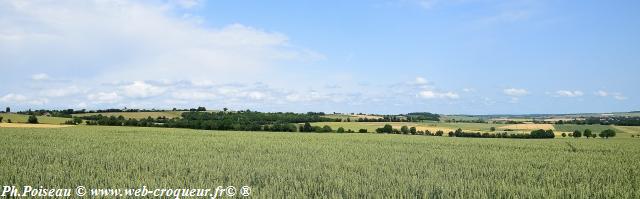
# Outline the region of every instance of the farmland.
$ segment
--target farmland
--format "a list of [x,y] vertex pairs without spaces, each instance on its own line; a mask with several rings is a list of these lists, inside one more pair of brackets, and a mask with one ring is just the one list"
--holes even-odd
[[[6,122],[10,119],[13,123],[26,123],[29,116],[27,115],[18,114],[10,113],[0,113],[0,117],[4,117],[2,122]],[[38,118],[39,123],[46,124],[61,124],[67,121],[71,119],[69,118],[55,117],[41,116],[36,117]]]
[[315,123],[312,123],[312,125],[321,126],[328,125],[335,129],[341,127],[347,129],[351,129],[355,131],[359,129],[366,129],[370,132],[375,132],[375,129],[382,127],[386,124],[389,124],[398,129],[402,126],[415,127],[419,130],[428,130],[434,132],[438,130],[441,130],[446,132],[450,131],[454,131],[459,128],[467,131],[488,132],[492,126],[498,128],[498,127],[505,126],[505,124],[498,124],[476,123],[456,123],[434,122],[319,122]]
[[73,114],[73,116],[79,117],[96,115],[111,116],[121,116],[121,115],[127,119],[131,118],[136,119],[141,119],[149,117],[155,118],[162,117],[171,118],[175,118],[180,117],[182,111],[160,111],[156,112],[113,112],[93,113],[89,113]]
[[496,198],[638,198],[640,194],[640,162],[640,150],[635,139],[564,139],[542,140],[448,138],[444,137],[368,134],[271,133],[267,132],[235,132],[156,128],[78,126],[58,129],[16,129],[0,128],[0,183],[7,184],[71,187],[82,185],[89,187],[135,187],[140,186],[174,188],[212,188],[219,185],[250,185],[254,196],[261,198],[279,198],[338,197],[349,198],[370,196],[377,198],[423,198],[427,197]]

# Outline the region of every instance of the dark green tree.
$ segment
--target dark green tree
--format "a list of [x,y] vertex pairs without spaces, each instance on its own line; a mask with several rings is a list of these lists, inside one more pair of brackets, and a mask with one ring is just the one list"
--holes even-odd
[[393,133],[393,127],[391,125],[387,124],[385,124],[382,130],[383,130],[383,133]]
[[403,134],[409,134],[409,128],[406,126],[402,126],[400,130],[402,133]]
[[346,130],[342,127],[340,127],[337,129],[337,133],[344,133],[345,131]]
[[589,129],[585,129],[583,135],[584,136],[588,138],[591,137],[592,133],[593,132]]
[[568,135],[566,133],[562,133],[561,135],[562,137],[566,137]]
[[415,135],[417,134],[417,130],[416,127],[410,127],[409,132],[410,130],[410,134]]
[[33,124],[37,124],[39,123],[37,117],[34,115],[30,115],[27,122]]
[[578,130],[575,130],[573,133],[573,137],[576,138],[580,138],[582,136],[582,132]]

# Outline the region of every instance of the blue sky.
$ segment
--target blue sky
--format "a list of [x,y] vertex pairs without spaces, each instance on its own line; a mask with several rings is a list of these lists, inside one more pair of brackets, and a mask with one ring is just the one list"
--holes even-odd
[[640,1],[633,1],[453,0],[307,1],[201,1],[197,0],[101,1],[0,1],[0,60],[0,105],[18,108],[110,108],[114,107],[161,108],[205,106],[216,109],[225,107],[266,111],[400,113],[423,111],[451,114],[494,114],[603,112],[640,110],[638,86],[640,80]]

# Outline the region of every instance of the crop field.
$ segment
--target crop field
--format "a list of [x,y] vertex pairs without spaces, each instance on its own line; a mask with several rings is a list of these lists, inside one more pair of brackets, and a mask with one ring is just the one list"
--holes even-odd
[[360,115],[342,114],[329,114],[327,115],[322,116],[324,117],[334,119],[341,119],[345,120],[348,118],[352,120],[356,120],[361,118],[364,119],[364,118],[371,119],[379,119],[384,117],[373,115]]
[[98,115],[100,114],[104,116],[116,116],[116,117],[121,115],[126,118],[141,119],[149,117],[155,118],[160,117],[172,118],[181,117],[181,111],[165,111],[163,112],[113,112],[95,113],[91,113],[73,114],[73,116],[79,116],[77,117],[85,116]]
[[439,130],[446,131],[444,132],[454,131],[459,128],[460,128],[466,131],[483,132],[488,132],[492,126],[497,128],[505,125],[503,124],[471,123],[454,123],[432,122],[319,122],[315,123],[312,123],[312,125],[319,126],[329,125],[334,129],[341,127],[345,128],[345,130],[350,129],[357,131],[360,129],[366,129],[370,132],[375,132],[375,129],[383,127],[385,124],[389,124],[398,129],[402,126],[415,127],[419,130],[428,130],[432,132]]
[[499,127],[501,129],[506,129],[525,130],[533,130],[542,129],[546,130],[548,129],[555,130],[554,125],[550,124],[509,124],[511,125],[507,125]]
[[156,128],[76,126],[78,127],[50,129],[0,128],[0,184],[43,185],[54,187],[72,187],[83,185],[89,188],[124,188],[145,186],[159,188],[212,188],[229,185],[252,187],[252,196],[258,198],[308,198],[313,197],[346,198],[368,197],[379,198],[624,198],[640,198],[640,148],[638,139],[563,139],[541,140],[456,138],[423,136],[367,134],[274,133],[262,132],[235,132]]
[[559,131],[566,132],[572,132],[576,130],[583,131],[587,129],[589,129],[593,131],[594,132],[600,132],[607,129],[612,129],[616,130],[613,126],[603,125],[598,125],[600,124],[594,125],[584,125],[566,124],[562,124],[558,125],[558,124],[553,126]]
[[38,124],[20,123],[0,123],[0,127],[9,128],[57,128],[70,127],[74,125],[68,125],[50,124]]
[[[26,123],[29,116],[27,115],[18,114],[10,113],[0,113],[0,117],[4,117],[3,118],[2,122],[5,123],[9,119],[14,123]],[[39,123],[46,124],[62,124],[66,121],[71,120],[70,118],[55,117],[41,116],[36,117],[38,118]]]

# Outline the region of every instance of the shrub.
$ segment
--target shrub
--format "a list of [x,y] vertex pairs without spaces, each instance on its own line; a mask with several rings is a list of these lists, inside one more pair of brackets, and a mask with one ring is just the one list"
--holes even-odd
[[583,136],[587,138],[591,137],[592,133],[593,132],[589,129],[585,129],[583,135]]
[[411,133],[409,134],[416,135],[417,134],[417,130],[416,127],[410,127],[409,132]]
[[562,137],[566,137],[568,135],[566,133],[562,133],[561,135]]
[[409,134],[409,128],[406,126],[402,126],[400,130],[402,134]]
[[490,130],[491,132],[492,130],[492,132],[496,130],[496,128],[495,127],[491,127]]
[[359,129],[359,131],[357,132],[362,133],[367,133],[367,129]]
[[37,124],[39,123],[37,117],[34,115],[30,115],[27,121],[29,123],[33,124]]
[[340,127],[337,129],[337,133],[344,133],[345,131],[346,130],[342,127]]
[[[436,136],[441,136],[445,133],[444,132],[440,130],[436,132],[435,135]],[[450,134],[452,133],[451,131]]]

